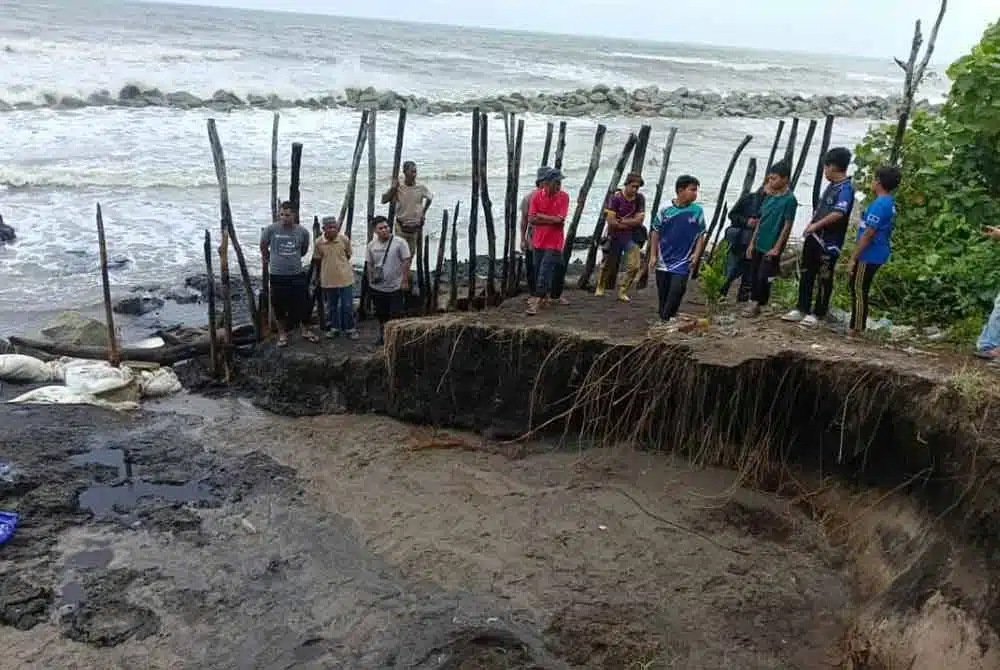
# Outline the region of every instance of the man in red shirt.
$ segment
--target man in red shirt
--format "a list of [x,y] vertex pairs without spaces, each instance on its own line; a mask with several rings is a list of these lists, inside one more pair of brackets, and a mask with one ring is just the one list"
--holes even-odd
[[562,263],[562,253],[564,242],[564,226],[569,207],[569,195],[561,189],[562,173],[558,170],[552,169],[547,172],[540,188],[533,194],[529,208],[528,220],[532,228],[532,243],[536,268],[535,291],[526,313],[532,315],[536,314],[543,301],[550,296],[555,268]]

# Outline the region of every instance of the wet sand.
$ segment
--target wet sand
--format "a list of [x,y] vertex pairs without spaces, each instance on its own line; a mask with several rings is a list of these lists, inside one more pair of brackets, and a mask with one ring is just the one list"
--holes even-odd
[[0,407],[0,460],[12,461],[20,473],[12,482],[0,482],[0,507],[22,511],[25,524],[0,552],[0,640],[13,667],[211,668],[816,668],[833,656],[852,606],[840,554],[828,547],[818,526],[776,498],[735,487],[732,473],[690,469],[666,456],[619,449],[562,450],[536,443],[522,459],[469,433],[437,433],[382,417],[345,415],[292,419],[263,414],[243,401],[182,395],[129,417],[83,407]]

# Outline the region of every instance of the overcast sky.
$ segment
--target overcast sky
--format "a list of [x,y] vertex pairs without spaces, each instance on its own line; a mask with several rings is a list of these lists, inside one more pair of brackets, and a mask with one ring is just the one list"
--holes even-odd
[[[693,0],[690,4],[673,0],[500,0],[481,2],[474,0],[322,0],[172,0],[183,3],[355,16],[463,25],[669,41],[863,55],[875,57],[905,56],[909,47],[914,19],[923,18],[925,35],[931,29],[940,0]],[[951,61],[976,43],[987,25],[1000,17],[1000,0],[951,0],[937,43],[936,56]]]

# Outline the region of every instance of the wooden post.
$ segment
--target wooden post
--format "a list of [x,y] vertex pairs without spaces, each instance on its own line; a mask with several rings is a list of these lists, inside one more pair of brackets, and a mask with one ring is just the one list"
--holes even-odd
[[[377,113],[374,108],[370,112],[368,119],[367,130],[368,177],[368,191],[366,215],[366,221],[371,222],[375,216],[376,206],[376,122]],[[351,232],[349,228],[346,233],[347,237],[351,238]]]
[[[711,239],[715,231],[716,227],[720,222],[723,206],[725,202],[726,194],[730,180],[736,164],[745,147],[749,144],[752,139],[752,135],[746,135],[737,148],[732,156],[720,188],[716,206],[714,211],[712,220],[707,232],[706,239]],[[696,277],[701,258],[695,260],[694,266],[691,273],[692,277]]]
[[637,173],[641,175],[643,171],[645,156],[651,133],[651,125],[642,125],[638,134],[637,143],[633,156],[631,168],[630,172]]
[[96,222],[98,238],[103,295],[108,341],[108,361],[113,367],[118,367],[120,363],[120,352],[114,323],[113,308],[111,299],[107,248],[101,207],[99,202],[96,207]]
[[479,179],[480,175],[480,166],[479,153],[481,148],[480,141],[480,135],[481,129],[480,120],[481,112],[477,106],[473,111],[472,146],[472,188],[469,221],[469,229],[468,242],[469,248],[468,271],[468,299],[470,308],[476,293],[476,240],[480,191]]
[[[309,294],[309,290],[312,290],[310,305],[310,311],[306,318],[306,323],[310,323],[314,312],[321,331],[327,330],[326,317],[326,313],[324,306],[320,280],[320,265],[314,261],[310,265],[310,280],[307,286],[307,297]],[[312,229],[312,235],[313,243],[319,240],[322,234],[319,217],[315,214]]]
[[554,130],[554,125],[552,121],[546,123],[546,133],[541,161],[540,165],[545,166],[547,165],[550,157]]
[[300,203],[300,177],[303,147],[302,143],[294,142],[291,149],[291,161],[289,191],[289,200],[294,206],[298,214]]
[[789,164],[790,168],[794,166],[794,154],[796,146],[799,121],[798,117],[793,117],[788,139],[783,159]]
[[508,289],[512,267],[510,263],[511,253],[511,248],[517,238],[511,234],[516,221],[516,205],[512,205],[516,200],[516,178],[512,173],[514,159],[515,121],[516,117],[514,113],[504,113],[504,121],[506,144],[506,172],[504,202],[504,237],[502,271],[500,290],[501,297],[506,297]]
[[228,178],[223,150],[214,119],[209,119],[207,123],[209,138],[220,191],[221,224],[226,233],[226,239],[231,240],[236,255],[245,293],[245,297],[252,322],[254,326],[256,341],[260,342],[263,338],[253,287],[245,257],[237,237],[233,221],[228,192]]
[[592,153],[586,174],[577,197],[572,219],[566,231],[563,253],[563,267],[568,266],[572,253],[577,230],[581,219],[588,195],[600,166],[600,161],[606,129],[605,125],[599,124],[596,130],[592,149]]
[[513,177],[514,181],[512,189],[511,208],[511,226],[510,230],[511,240],[508,263],[510,267],[509,283],[506,289],[506,295],[516,293],[519,283],[515,269],[518,249],[517,240],[519,232],[519,215],[518,206],[519,182],[521,165],[524,130],[524,119],[518,119],[517,129],[514,141],[514,158]]
[[233,342],[231,285],[228,258],[228,250],[229,232],[227,227],[222,225],[221,242],[219,250],[220,258],[220,277],[223,294],[223,318],[224,340],[223,355],[224,379],[227,384],[232,380],[232,348]]
[[357,183],[357,177],[368,134],[367,128],[371,112],[363,109],[362,113],[354,151],[352,157],[351,170],[348,181],[347,187],[339,214],[339,219],[344,223],[345,233],[349,238],[352,232],[353,216],[353,207]]
[[747,167],[743,184],[741,191],[741,196],[746,194],[753,190],[756,184],[757,164],[757,159],[754,157],[750,157]]
[[827,115],[825,119],[824,129],[818,158],[812,193],[812,207],[814,211],[818,207],[822,188],[822,184],[824,177],[824,164],[825,156],[830,146],[835,118],[833,115]]
[[449,294],[448,309],[453,310],[457,309],[458,299],[458,259],[457,236],[457,225],[459,214],[460,202],[457,202],[453,211],[451,230],[450,261]]
[[941,0],[939,11],[927,43],[927,48],[918,65],[917,60],[923,41],[920,19],[915,22],[914,34],[911,44],[911,51],[906,64],[896,57],[895,62],[905,73],[902,104],[890,153],[890,163],[898,166],[905,133],[914,102],[915,95],[926,74],[926,69],[934,51],[938,32],[947,8],[947,0]]
[[213,378],[218,378],[218,354],[215,291],[215,278],[213,270],[211,240],[210,232],[206,228],[204,236],[204,249],[207,277],[207,290],[209,342],[210,366],[210,371]]
[[592,236],[583,272],[578,281],[578,289],[587,290],[590,286],[590,280],[596,264],[597,253],[604,230],[605,220],[603,205],[611,196],[618,186],[638,139],[635,133],[631,133],[625,145],[614,170],[610,184],[604,196],[596,224]]
[[802,145],[802,149],[792,173],[789,186],[792,192],[794,192],[801,176],[808,153],[818,124],[816,120],[810,120]]
[[481,114],[480,119],[481,126],[480,137],[481,146],[479,155],[480,169],[479,177],[484,218],[486,228],[488,260],[486,293],[487,305],[492,304],[496,297],[496,233],[494,223],[491,198],[489,193],[487,176],[488,134],[488,114]]
[[564,153],[566,144],[567,121],[560,121],[559,126],[558,138],[555,153],[553,167],[558,170],[562,169]]
[[[660,171],[656,184],[652,206],[647,215],[648,226],[651,230],[653,219],[658,215],[666,180],[675,138],[678,131],[677,127],[670,127],[668,134],[668,138],[663,150]],[[636,283],[636,290],[645,289],[648,283],[648,266],[644,257],[641,267],[641,271]]]
[[429,235],[425,234],[422,236],[423,248],[422,263],[423,267],[422,272],[424,285],[420,297],[423,307],[423,311],[426,315],[431,313],[432,290],[432,280],[430,266],[430,244]]
[[[393,182],[398,179],[401,168],[403,144],[407,115],[407,111],[406,107],[400,107],[398,115],[396,138],[396,142],[393,157],[393,164],[391,178]],[[390,230],[394,229],[396,210],[396,202],[394,200],[389,203],[388,215],[387,216]]]
[[765,174],[768,174],[775,161],[776,153],[781,140],[785,124],[785,120],[779,120],[776,132],[765,169]]
[[446,242],[448,234],[448,224],[449,214],[447,209],[444,209],[442,217],[442,223],[441,234],[439,239],[438,250],[433,278],[433,287],[431,293],[429,313],[436,313],[440,308],[440,287],[446,247]]
[[271,203],[272,223],[278,222],[278,210],[279,206],[278,191],[278,157],[279,121],[280,117],[279,112],[275,111],[273,115],[271,152],[271,186],[270,197]]

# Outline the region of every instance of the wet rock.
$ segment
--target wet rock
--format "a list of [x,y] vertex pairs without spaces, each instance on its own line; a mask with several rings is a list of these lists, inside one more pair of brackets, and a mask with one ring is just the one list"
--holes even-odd
[[56,343],[85,346],[107,346],[107,330],[105,324],[93,319],[87,318],[76,312],[62,312],[46,327],[41,330],[42,335]]
[[53,601],[53,593],[51,589],[37,586],[26,581],[13,572],[0,573],[0,624],[11,626],[20,630],[29,630],[48,618],[48,613]]
[[116,101],[106,89],[90,94],[87,99],[87,104],[90,106],[106,106],[114,104]]
[[186,91],[170,92],[165,97],[167,104],[172,107],[177,107],[186,109],[200,107],[205,103],[200,98]]
[[141,90],[137,85],[131,84],[123,86],[119,93],[118,98],[119,102],[130,101],[135,101],[139,99],[142,94]]
[[189,286],[184,285],[180,285],[169,288],[163,294],[164,299],[173,301],[179,304],[192,304],[197,302],[203,297],[201,292]]
[[63,109],[78,109],[86,107],[87,103],[83,100],[74,96],[63,96],[59,102],[58,108]]
[[14,353],[14,348],[9,341],[3,338],[0,338],[0,355],[11,353]]
[[0,100],[0,112],[8,112],[14,109],[10,104],[3,100]]
[[1,216],[0,218],[0,243],[13,242],[16,238],[16,233],[14,228],[4,223]]
[[209,102],[218,104],[229,105],[236,107],[245,105],[243,100],[233,92],[220,89],[215,92]]
[[113,311],[116,313],[137,316],[143,315],[161,308],[164,304],[164,300],[156,296],[149,294],[142,294],[140,295],[130,295],[116,301],[113,306]]
[[160,629],[160,617],[150,609],[127,601],[124,594],[132,583],[141,577],[140,573],[125,569],[118,569],[89,574],[80,588],[82,592],[81,602],[71,609],[62,610],[60,623],[63,635],[69,639],[96,647],[113,647],[131,639],[141,640],[158,633]]

